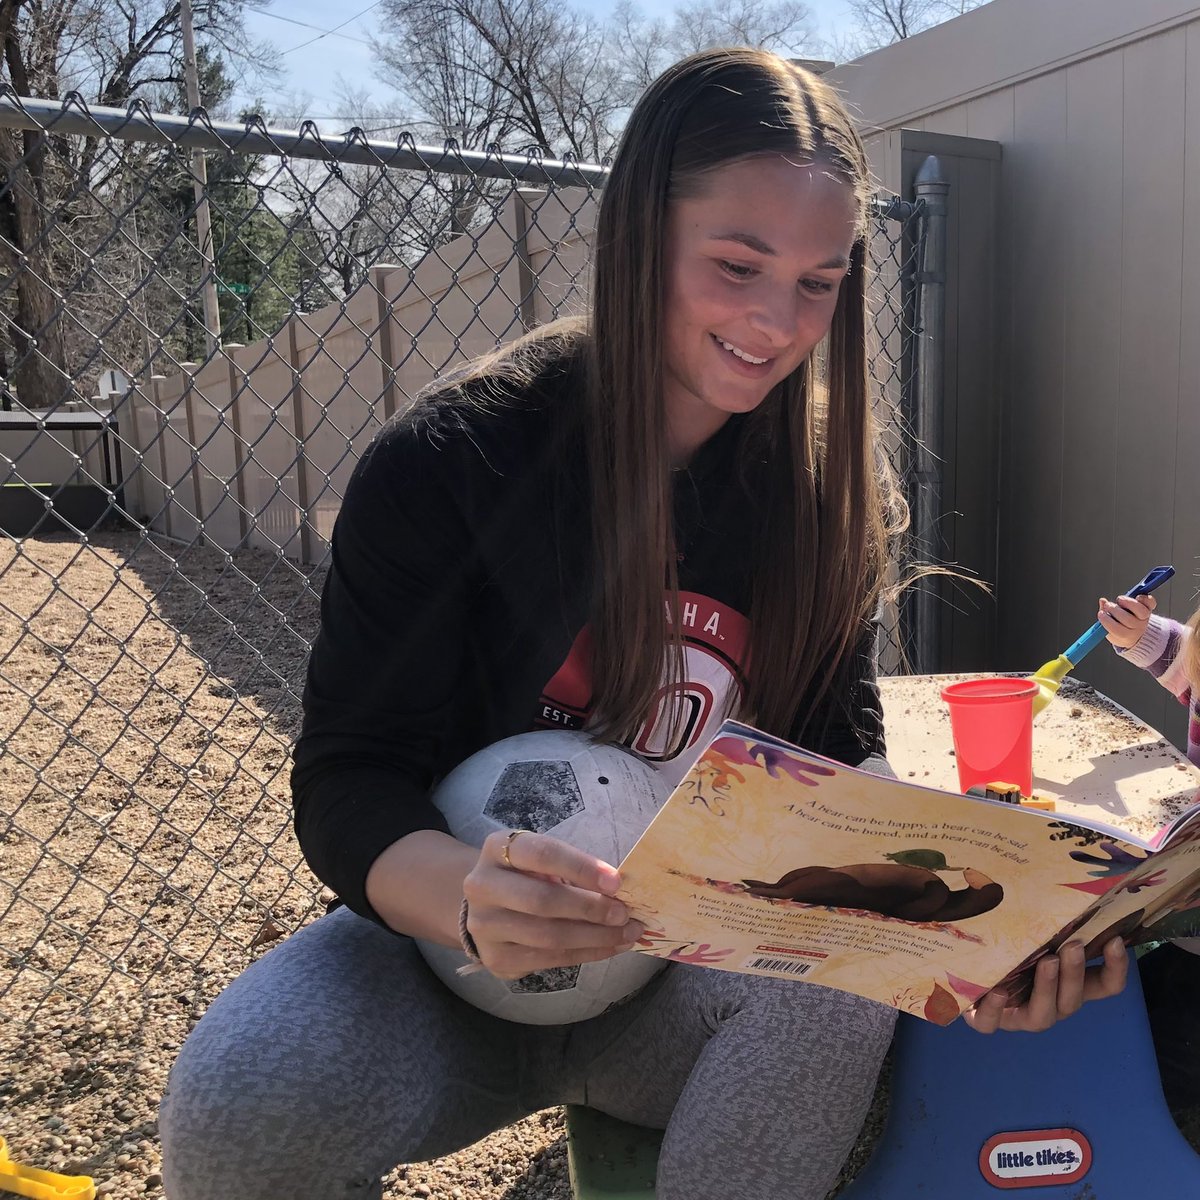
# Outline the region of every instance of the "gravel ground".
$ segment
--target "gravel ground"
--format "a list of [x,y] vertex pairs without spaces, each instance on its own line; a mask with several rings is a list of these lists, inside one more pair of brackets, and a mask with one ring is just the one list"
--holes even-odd
[[[301,860],[290,829],[286,771],[308,641],[315,632],[319,583],[272,555],[160,544],[130,534],[106,534],[82,548],[74,539],[0,540],[0,1038],[0,1128],[16,1161],[96,1178],[100,1194],[123,1200],[161,1191],[155,1110],[174,1053],[211,998],[257,954],[324,908],[322,891]],[[388,1180],[386,1196],[495,1200],[569,1200],[561,1110],[547,1110],[446,1159],[397,1170]],[[866,1156],[886,1112],[886,1083],[844,1175],[852,1176]],[[1200,1113],[1180,1122],[1200,1148]]]

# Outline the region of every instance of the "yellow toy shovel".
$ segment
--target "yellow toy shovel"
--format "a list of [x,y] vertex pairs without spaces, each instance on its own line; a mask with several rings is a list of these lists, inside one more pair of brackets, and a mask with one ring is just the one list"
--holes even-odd
[[70,1176],[26,1166],[13,1162],[9,1156],[5,1139],[0,1136],[0,1193],[8,1193],[36,1200],[94,1200],[96,1191],[93,1180],[87,1176]]
[[[1055,659],[1044,664],[1029,678],[1040,686],[1033,698],[1033,712],[1035,716],[1048,705],[1057,693],[1063,679],[1081,660],[1105,638],[1107,632],[1098,620],[1079,638]],[[1154,567],[1135,587],[1123,594],[1133,597],[1147,594],[1172,577],[1175,572],[1172,565]]]

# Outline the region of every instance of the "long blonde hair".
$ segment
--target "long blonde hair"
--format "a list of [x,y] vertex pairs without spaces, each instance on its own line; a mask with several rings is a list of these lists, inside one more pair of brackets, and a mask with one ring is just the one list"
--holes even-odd
[[1192,615],[1187,624],[1190,634],[1182,666],[1194,694],[1200,691],[1200,607]]

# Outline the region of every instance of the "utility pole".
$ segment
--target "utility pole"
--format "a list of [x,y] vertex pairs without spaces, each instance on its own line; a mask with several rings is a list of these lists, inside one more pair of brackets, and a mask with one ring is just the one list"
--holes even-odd
[[[192,168],[196,206],[196,226],[202,274],[202,294],[207,350],[210,357],[220,349],[220,319],[207,182],[206,157],[203,148],[192,151]],[[200,96],[192,17],[191,0],[181,0],[181,23],[184,59],[184,71],[187,101],[190,111],[200,107]]]

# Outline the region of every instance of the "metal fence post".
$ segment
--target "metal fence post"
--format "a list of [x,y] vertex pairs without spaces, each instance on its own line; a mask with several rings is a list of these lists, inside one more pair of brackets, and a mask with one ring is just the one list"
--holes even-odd
[[369,286],[374,290],[377,303],[378,323],[376,336],[378,340],[378,356],[381,373],[381,393],[384,417],[391,418],[398,409],[396,375],[397,361],[393,344],[393,298],[387,294],[389,275],[403,268],[391,263],[372,266],[368,271]]
[[[221,342],[221,329],[205,150],[199,148],[193,151],[192,166],[197,237],[201,271],[201,285],[207,352],[210,357],[219,349]],[[198,80],[191,7],[191,0],[181,0],[180,15],[184,57],[185,84],[189,108],[194,112],[201,104]]]
[[[914,553],[921,561],[933,564],[941,562],[942,474],[943,462],[946,236],[948,182],[936,156],[930,155],[922,164],[913,182],[917,200],[923,203],[922,257],[917,277],[916,393],[913,402],[912,427],[915,441],[911,477]],[[911,610],[915,671],[925,673],[938,670],[941,597],[928,581],[915,589]]]
[[[528,237],[531,220],[531,209],[526,197],[520,189],[514,189],[513,200],[516,236],[514,242],[514,251],[517,263],[520,295],[516,307],[523,326],[526,331],[533,329],[537,324],[536,301],[537,277],[530,259]],[[532,219],[536,222],[536,212]]]

